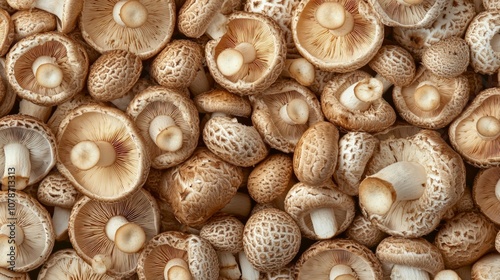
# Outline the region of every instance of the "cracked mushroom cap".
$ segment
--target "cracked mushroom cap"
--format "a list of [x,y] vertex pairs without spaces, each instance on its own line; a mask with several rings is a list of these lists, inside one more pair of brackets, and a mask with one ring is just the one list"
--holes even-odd
[[68,100],[84,88],[89,66],[88,56],[84,49],[74,41],[63,34],[55,32],[47,32],[45,33],[38,33],[24,38],[15,44],[10,50],[6,57],[5,67],[7,74],[7,79],[14,90],[20,97],[38,105],[48,106],[52,106],[60,104]]
[[14,40],[14,26],[15,26],[12,18],[6,10],[2,9],[0,9],[0,56],[5,56]]
[[252,107],[250,102],[247,97],[237,95],[228,91],[221,89],[213,89],[213,90],[201,93],[193,98],[194,101],[199,113],[221,113],[227,115],[234,116],[243,117],[247,118],[251,116],[252,111]]
[[168,0],[143,0],[139,1],[133,0],[110,1],[92,0],[87,0],[83,2],[83,7],[80,19],[80,27],[83,37],[87,43],[100,52],[117,49],[126,50],[138,56],[143,60],[150,58],[160,52],[170,40],[173,34],[176,18],[174,1]]
[[118,202],[100,202],[85,196],[78,200],[72,209],[70,219],[68,232],[72,246],[80,257],[96,271],[115,277],[130,277],[135,273],[140,253],[147,242],[159,233],[160,227],[160,215],[156,200],[146,191],[142,189],[132,195]]
[[460,153],[465,161],[477,167],[485,168],[493,166],[500,166],[500,149],[498,149],[500,142],[500,88],[489,88],[478,94],[474,99],[456,119],[451,124],[449,128],[449,135],[450,141],[455,150]]
[[294,41],[300,54],[318,68],[325,71],[344,73],[359,69],[370,61],[381,46],[384,34],[384,27],[370,7],[366,2],[353,0],[343,1],[302,1],[295,9],[291,26]]
[[194,151],[197,145],[200,132],[199,129],[199,119],[195,104],[191,99],[177,90],[166,88],[162,86],[151,86],[142,91],[135,96],[128,105],[127,112],[134,120],[137,127],[140,133],[143,138],[150,157],[152,167],[159,169],[166,169],[178,164],[189,158]]
[[244,224],[234,216],[228,215],[217,215],[208,220],[203,226],[200,231],[200,237],[208,241],[216,251],[227,252],[235,254],[243,250],[243,238]]
[[229,91],[242,95],[254,95],[259,93],[273,84],[278,78],[285,66],[286,48],[282,31],[277,23],[270,18],[261,14],[242,12],[234,12],[228,16],[227,31],[221,38],[209,41],[205,47],[205,52],[206,62],[210,72],[216,82]]
[[218,279],[219,273],[219,265],[216,252],[209,242],[203,238],[193,234],[188,234],[172,231],[167,231],[157,235],[150,240],[140,255],[137,266],[137,272],[139,279],[143,280],[150,279],[174,279],[213,280]]
[[405,28],[415,28],[426,27],[432,24],[441,14],[444,8],[448,4],[449,6],[449,1],[443,0],[405,0],[401,1],[395,0],[369,0],[368,3],[369,3],[384,25],[389,26]]
[[145,143],[138,129],[131,119],[124,113],[117,109],[100,105],[82,105],[69,113],[61,122],[58,132],[58,170],[74,184],[75,188],[83,194],[97,200],[104,201],[116,201],[122,199],[138,190],[145,183],[149,170],[150,162]]
[[295,274],[298,280],[313,279],[340,279],[379,280],[383,279],[381,263],[376,257],[374,253],[364,246],[354,241],[345,239],[332,239],[319,241],[315,243],[302,253],[295,266]]
[[409,123],[416,126],[429,129],[439,129],[445,127],[455,119],[462,111],[467,104],[469,97],[469,84],[468,80],[464,75],[448,78],[436,75],[425,67],[420,67],[413,81],[407,86],[395,86],[392,94],[395,107],[401,117]]
[[484,256],[474,263],[471,270],[472,279],[477,280],[483,280],[494,279],[500,275],[500,254],[496,253],[491,253]]
[[80,194],[69,180],[61,174],[56,171],[48,175],[42,180],[38,186],[37,193],[37,199],[43,204],[49,206],[55,206],[64,208],[71,209],[76,202],[80,195]]
[[500,225],[500,167],[491,167],[479,171],[475,178],[472,190],[472,196],[475,203],[481,212],[488,218],[497,225]]
[[[440,252],[436,246],[422,238],[405,238],[392,236],[386,238],[380,242],[376,249],[376,255],[382,264],[385,276],[389,276],[396,277],[390,279],[411,279],[410,274],[405,275],[405,272],[411,273],[410,268],[421,271],[421,276],[435,276],[439,271],[444,270],[445,266],[443,259]],[[418,279],[426,279],[424,278],[415,278]]]
[[38,9],[34,8],[29,10],[19,10],[12,14],[11,18],[13,22],[14,26],[14,41],[16,42],[24,38],[37,33],[41,33],[45,32],[54,31],[57,26],[56,17],[52,14],[43,10]]
[[416,66],[413,58],[409,52],[401,46],[395,45],[384,45],[378,50],[376,55],[372,58],[368,64],[371,69],[377,72],[377,77],[380,77],[384,84],[387,82],[399,86],[404,86],[409,84],[414,78],[416,70]]
[[352,222],[346,230],[346,237],[355,241],[369,248],[373,248],[377,246],[383,239],[387,237],[387,234],[379,229],[374,225],[366,217],[359,213],[354,218]]
[[453,37],[446,38],[430,46],[423,52],[422,59],[422,64],[433,73],[438,76],[448,78],[455,77],[464,73],[467,69],[470,59],[470,48],[466,41],[460,37],[452,36]]
[[[2,256],[0,261],[1,267],[16,272],[27,272],[33,270],[43,264],[49,256],[53,248],[55,240],[55,236],[50,216],[48,212],[36,199],[21,191],[0,191],[0,239],[2,251]],[[16,254],[13,260],[7,255],[12,253]]]
[[465,34],[465,41],[469,44],[471,53],[471,65],[476,73],[489,75],[494,74],[500,67],[500,60],[498,57],[498,53],[500,49],[498,42],[500,38],[496,35],[500,32],[500,28],[497,23],[500,19],[500,10],[487,10],[489,11],[484,11],[476,15],[470,23]]
[[290,153],[294,151],[297,143],[304,132],[312,125],[324,119],[320,104],[314,93],[296,82],[289,80],[280,80],[257,96],[249,96],[253,107],[252,117],[252,122],[265,141],[270,147],[286,153]]

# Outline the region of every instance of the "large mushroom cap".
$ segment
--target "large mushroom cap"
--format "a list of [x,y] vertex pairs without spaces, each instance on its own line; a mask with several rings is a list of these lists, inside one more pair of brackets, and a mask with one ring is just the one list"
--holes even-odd
[[500,28],[497,23],[500,18],[500,11],[496,10],[490,10],[486,11],[483,11],[473,18],[468,27],[465,35],[465,39],[470,46],[471,54],[471,65],[475,72],[489,75],[494,73],[500,68],[500,60],[498,56],[499,49],[497,40],[499,40],[498,35]]
[[394,26],[406,28],[415,28],[426,27],[436,20],[448,3],[449,6],[449,1],[443,0],[422,0],[414,1],[382,0],[369,0],[368,2],[377,14],[382,22],[383,23],[388,26]]
[[474,263],[471,270],[472,279],[478,280],[482,280],[495,279],[500,273],[500,254],[496,253],[491,253],[484,256]]

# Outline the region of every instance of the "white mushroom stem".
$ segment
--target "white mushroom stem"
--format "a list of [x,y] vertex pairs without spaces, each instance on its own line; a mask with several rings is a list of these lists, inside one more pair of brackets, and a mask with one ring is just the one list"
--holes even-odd
[[461,280],[461,278],[455,271],[448,269],[447,270],[443,270],[439,272],[435,275],[434,280]]
[[414,200],[421,197],[425,189],[425,185],[427,178],[427,174],[425,169],[420,163],[405,161],[394,163],[382,169],[375,174],[367,177],[360,183],[359,190],[359,196],[360,204],[370,213],[380,215],[385,215],[396,201],[409,200]]
[[310,86],[314,82],[315,76],[315,67],[308,61],[304,58],[297,58],[295,59],[287,59],[285,63],[285,67],[282,71],[281,76],[295,79],[297,82],[304,86]]
[[69,224],[69,221],[71,213],[71,209],[62,208],[62,207],[55,206],[54,209],[52,217],[53,224],[56,237],[56,240],[64,239],[67,235],[68,228]]
[[238,253],[238,257],[240,265],[241,275],[242,273],[242,279],[249,280],[259,280],[260,272],[256,269],[253,266],[248,259],[243,251],[242,251]]
[[175,258],[168,261],[164,269],[164,280],[191,280],[192,276],[189,270],[188,263],[187,265],[186,261],[180,258]]
[[388,80],[381,75],[377,73],[375,77],[375,79],[379,80],[382,84],[383,85],[382,94],[383,94],[394,84]]
[[352,14],[348,11],[347,11],[343,5],[337,2],[323,2],[317,9],[315,13],[315,18],[318,23],[323,27],[327,29],[335,36],[339,37],[344,36],[348,34],[353,30],[354,26],[354,18]]
[[237,280],[241,278],[241,273],[237,262],[235,257],[232,253],[228,252],[217,251],[218,258],[219,262],[220,277],[224,279]]
[[250,43],[246,42],[242,42],[237,45],[233,48],[228,48],[223,50],[217,57],[217,67],[221,73],[225,76],[230,76],[234,75],[240,71],[243,67],[243,65],[253,62],[256,58],[257,54],[255,47]]
[[350,266],[342,264],[337,264],[332,267],[330,271],[329,280],[353,280],[357,279],[355,273]]
[[114,105],[119,109],[125,112],[130,102],[135,96],[135,92],[131,90],[128,93],[121,97],[110,101],[113,105]]
[[183,134],[181,129],[176,124],[172,117],[165,115],[157,115],[151,122],[149,128],[149,134],[151,138],[160,149],[164,151],[173,152],[178,151],[182,147],[183,143]]
[[400,265],[394,265],[391,271],[391,275],[390,276],[392,280],[405,280],[410,279],[427,280],[431,280],[429,273],[423,270],[416,268],[408,266]]
[[310,216],[314,232],[320,239],[327,239],[332,238],[336,234],[338,229],[338,225],[335,216],[334,210],[330,208],[319,208],[310,212]]
[[36,58],[32,65],[32,71],[38,84],[43,87],[48,88],[55,88],[61,85],[63,78],[63,73],[61,69],[57,63],[55,57],[45,56],[41,56]]
[[16,244],[11,244],[10,241],[9,237],[3,234],[0,234],[0,268],[6,268],[14,266],[16,264],[17,252],[17,248]]
[[38,105],[29,101],[25,99],[22,99],[19,104],[19,113],[22,114],[32,116],[40,120],[45,123],[46,123],[50,116],[52,112],[52,106],[44,106]]
[[500,120],[497,118],[493,116],[484,116],[480,118],[479,118],[476,124],[476,129],[479,134],[483,139],[488,140],[494,140],[500,136]]
[[33,4],[32,3],[30,7],[40,9],[55,15],[61,22],[63,18],[64,4],[64,0],[55,0],[51,1],[43,0],[35,0]]
[[108,238],[115,243],[116,247],[123,252],[128,253],[134,253],[139,251],[144,245],[146,241],[146,236],[144,230],[138,225],[134,223],[130,222],[123,216],[118,215],[110,218],[106,224],[105,229],[105,233]]
[[291,125],[306,124],[309,118],[309,106],[307,102],[299,98],[295,98],[286,104],[281,107],[279,111],[279,115],[283,121]]
[[121,0],[116,3],[113,8],[113,18],[116,23],[122,26],[130,28],[137,28],[142,26],[147,21],[148,17],[148,10],[143,4],[138,1],[134,0]]
[[110,255],[98,254],[92,258],[91,265],[92,267],[94,272],[100,275],[101,275],[105,274],[108,270],[112,268],[112,261]]
[[491,46],[492,50],[496,53],[500,52],[500,34],[498,33],[496,33],[492,38],[490,41]]
[[220,212],[233,215],[237,217],[246,218],[250,217],[250,213],[252,208],[252,204],[250,196],[248,194],[240,192],[237,192],[231,199],[229,203],[225,205],[223,209],[220,210]]
[[116,158],[116,151],[114,147],[111,143],[104,141],[96,141],[84,140],[75,145],[72,149],[70,153],[70,159],[72,164],[76,167],[81,170],[88,170],[94,167],[106,167],[111,165],[115,162]]
[[371,106],[372,102],[382,97],[383,93],[383,85],[381,81],[375,78],[366,78],[368,79],[363,79],[353,84],[343,91],[340,96],[339,101],[342,105],[351,110],[356,111],[365,111]]
[[2,181],[4,188],[18,190],[23,190],[28,185],[31,171],[31,165],[30,152],[26,146],[22,144],[18,143],[10,143],[3,146],[4,158],[4,171]]
[[7,221],[6,223],[0,226],[0,235],[4,235],[9,237],[10,241],[9,245],[14,243],[18,246],[20,246],[24,241],[25,236],[23,228],[18,224]]
[[212,19],[207,28],[205,32],[206,35],[212,39],[217,40],[221,38],[227,31],[227,26],[228,20],[226,16],[221,13],[217,13]]
[[203,67],[201,67],[197,72],[195,77],[193,81],[191,82],[189,86],[189,90],[193,97],[205,92],[209,91],[211,88],[211,84],[207,75]]
[[419,5],[424,2],[422,1],[424,0],[397,0],[397,2],[403,5],[408,6],[412,6]]
[[438,88],[430,82],[425,81],[420,83],[415,89],[414,96],[415,104],[420,110],[425,111],[432,111],[440,107],[441,101],[441,96]]

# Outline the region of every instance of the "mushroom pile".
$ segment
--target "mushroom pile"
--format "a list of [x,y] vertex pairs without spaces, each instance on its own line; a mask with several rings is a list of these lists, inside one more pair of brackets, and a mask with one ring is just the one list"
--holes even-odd
[[263,279],[340,280],[500,279],[500,4],[489,0],[55,0],[0,0],[0,249],[0,279],[68,279],[259,280]]

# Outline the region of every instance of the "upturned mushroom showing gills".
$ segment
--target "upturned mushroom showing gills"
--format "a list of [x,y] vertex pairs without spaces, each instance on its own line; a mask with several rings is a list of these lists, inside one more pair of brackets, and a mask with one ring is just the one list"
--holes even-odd
[[349,0],[335,1],[323,1],[303,0],[295,9],[291,26],[294,41],[300,54],[321,70],[344,73],[355,70],[365,65],[376,53],[381,46],[384,32],[383,26],[369,5],[362,1]]
[[481,212],[492,221],[497,225],[500,225],[500,167],[491,167],[486,169],[479,171],[475,178],[472,190],[472,196],[475,203]]
[[384,24],[388,26],[395,26],[405,28],[414,28],[427,27],[435,21],[449,2],[445,0],[369,0],[368,2]]
[[144,142],[136,126],[128,116],[120,110],[102,105],[83,105],[70,112],[60,124],[58,134],[58,170],[73,183],[78,190],[87,196],[102,201],[117,201],[130,195],[143,185],[149,172],[150,162]]

